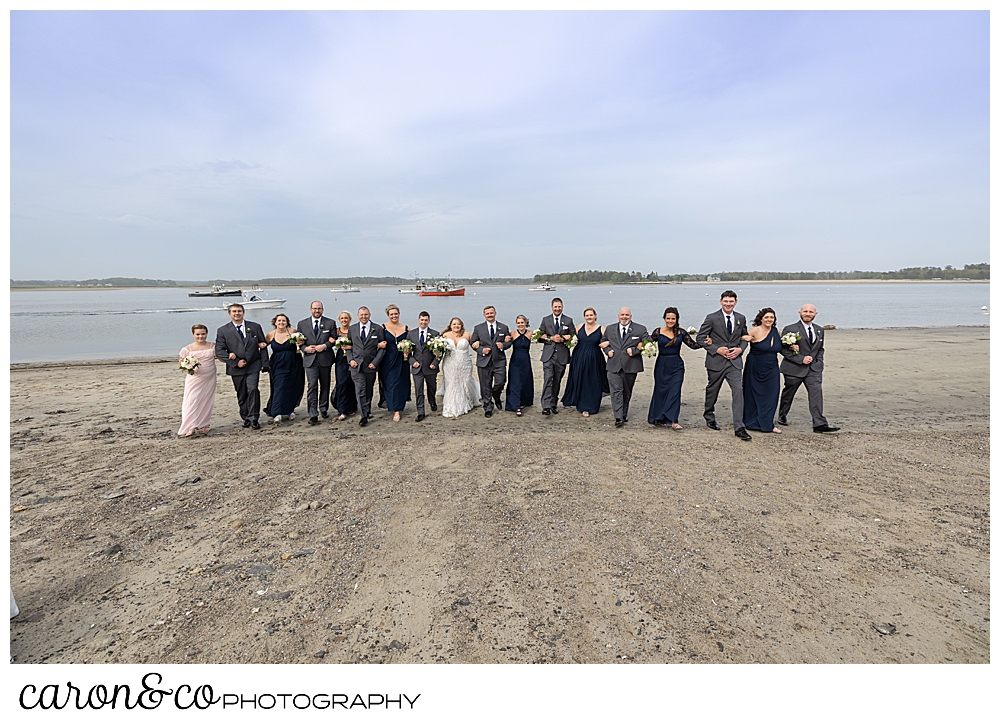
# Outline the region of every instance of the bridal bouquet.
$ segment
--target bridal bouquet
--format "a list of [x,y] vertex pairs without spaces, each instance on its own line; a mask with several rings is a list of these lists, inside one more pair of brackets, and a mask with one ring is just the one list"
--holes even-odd
[[578,340],[576,334],[569,333],[563,336],[564,345],[565,344],[569,350],[573,350],[577,344]]
[[781,341],[782,345],[790,348],[797,354],[799,351],[798,343],[801,339],[801,335],[797,333],[791,332],[781,336]]
[[306,338],[304,334],[296,331],[289,334],[288,341],[296,346],[296,351],[301,354],[300,346],[306,342]]
[[535,329],[531,334],[531,342],[537,343],[542,341],[543,333],[541,329]]
[[648,341],[641,344],[639,348],[643,357],[652,357],[656,356],[657,352],[657,344],[652,341]]
[[348,336],[339,336],[334,343],[334,349],[341,349],[345,347],[352,346],[352,343]]
[[695,337],[697,334],[698,330],[696,327],[692,326],[686,330],[690,336]]
[[407,339],[397,342],[397,348],[403,355],[406,360],[414,348],[414,343]]
[[193,375],[196,368],[200,366],[200,361],[196,358],[192,356],[188,356],[179,362],[179,368],[189,374]]
[[440,336],[429,338],[425,346],[431,351],[438,360],[443,359],[451,350],[447,340]]

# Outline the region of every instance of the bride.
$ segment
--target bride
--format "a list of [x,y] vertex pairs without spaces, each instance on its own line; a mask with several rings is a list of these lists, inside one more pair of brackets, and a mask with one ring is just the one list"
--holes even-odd
[[438,394],[443,396],[442,417],[457,417],[480,405],[480,393],[479,384],[473,375],[473,366],[469,342],[471,335],[465,329],[462,320],[456,317],[452,319],[447,330],[441,335],[448,341],[450,351],[441,362],[441,368],[443,379]]

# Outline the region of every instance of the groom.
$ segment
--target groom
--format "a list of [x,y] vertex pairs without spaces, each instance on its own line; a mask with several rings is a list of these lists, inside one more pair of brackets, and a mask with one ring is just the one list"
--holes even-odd
[[[742,355],[749,343],[742,340],[742,336],[748,334],[748,330],[745,316],[733,310],[737,303],[737,294],[730,289],[722,293],[720,300],[721,309],[707,315],[697,334],[697,342],[707,348],[706,363],[708,382],[706,392],[704,416],[708,427],[713,430],[721,430],[715,419],[714,409],[723,381],[728,382],[732,395],[732,407],[735,435],[742,440],[748,441],[752,439],[746,431],[743,420]],[[706,343],[710,337],[711,343]]]
[[298,322],[297,331],[306,337],[306,345],[302,348],[303,356],[303,364],[308,385],[307,394],[307,401],[309,424],[314,425],[318,423],[318,415],[327,418],[330,397],[331,370],[335,360],[335,353],[329,339],[339,327],[334,321],[324,316],[324,305],[318,300],[312,302],[310,310],[311,316]]
[[560,384],[570,357],[570,349],[564,344],[566,335],[575,334],[576,328],[571,318],[562,314],[563,304],[561,298],[554,298],[551,303],[552,314],[543,318],[539,328],[542,332],[543,348],[541,359],[543,370],[543,385],[541,397],[542,415],[558,414],[558,401]]
[[407,337],[414,344],[414,348],[410,355],[410,369],[413,379],[417,411],[416,422],[420,422],[425,418],[424,389],[426,383],[427,396],[432,411],[436,411],[437,407],[435,399],[437,387],[436,383],[440,363],[431,350],[427,347],[427,342],[431,339],[440,335],[438,331],[429,328],[430,314],[423,310],[418,317],[418,329],[409,330]]
[[485,417],[492,417],[494,406],[499,409],[501,405],[500,395],[506,380],[506,359],[505,350],[512,344],[508,326],[496,321],[496,311],[494,306],[486,306],[483,313],[486,321],[476,326],[471,337],[471,346],[477,353],[476,360],[479,378],[481,394]]
[[229,304],[228,311],[232,321],[218,329],[215,345],[216,357],[226,363],[226,374],[232,378],[237,397],[244,428],[260,429],[259,420],[260,403],[259,384],[260,371],[268,362],[267,345],[264,332],[259,324],[244,319],[245,309],[240,303]]

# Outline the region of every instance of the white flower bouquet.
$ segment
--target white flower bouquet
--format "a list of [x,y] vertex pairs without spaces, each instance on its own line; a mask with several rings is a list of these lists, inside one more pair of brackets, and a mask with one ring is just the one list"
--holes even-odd
[[639,347],[642,356],[650,358],[656,356],[657,352],[657,344],[651,340],[646,342],[642,343]]
[[563,341],[566,346],[569,350],[573,350],[578,342],[577,335],[569,333],[563,336]]
[[296,350],[300,355],[301,351],[300,347],[307,341],[305,335],[299,332],[295,331],[290,333],[287,340],[296,346]]
[[440,336],[430,338],[425,345],[434,355],[439,361],[450,353],[451,349],[448,343],[448,340]]
[[188,356],[179,362],[179,368],[192,376],[201,363],[198,359],[192,356]]
[[799,351],[798,343],[801,339],[801,335],[790,331],[781,337],[781,341],[782,345],[788,347],[797,354]]
[[345,336],[339,336],[334,343],[334,348],[337,349],[343,349],[341,348],[352,346],[352,343],[349,337]]
[[693,337],[697,335],[698,330],[696,327],[692,326],[688,327],[686,331]]
[[531,334],[531,342],[537,343],[542,341],[543,333],[541,329],[535,329]]
[[397,348],[403,355],[404,359],[407,359],[409,355],[414,349],[414,343],[407,339],[397,342]]

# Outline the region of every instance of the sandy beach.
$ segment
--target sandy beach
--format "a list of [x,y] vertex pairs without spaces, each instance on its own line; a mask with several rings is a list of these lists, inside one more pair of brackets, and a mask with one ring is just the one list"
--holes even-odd
[[[601,413],[586,420],[570,410],[545,418],[537,405],[520,418],[505,412],[486,420],[480,410],[453,421],[435,414],[417,424],[412,402],[398,425],[382,410],[364,430],[353,419],[309,427],[304,418],[255,431],[240,428],[235,395],[220,367],[212,434],[197,439],[177,439],[183,380],[175,361],[11,367],[11,583],[22,614],[11,622],[11,652],[17,663],[263,663],[438,662],[493,663],[834,662],[980,663],[989,661],[989,328],[831,330],[826,337],[825,412],[839,435],[813,434],[802,388],[783,435],[756,434],[749,444],[733,437],[726,387],[717,412],[723,432],[708,431],[700,417],[705,377],[702,351],[683,350],[687,367],[679,432],[646,425],[652,363],[638,379],[628,426],[616,431],[607,397]],[[541,389],[541,368],[534,350],[536,391]],[[882,635],[872,625],[895,627]]]

